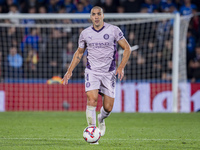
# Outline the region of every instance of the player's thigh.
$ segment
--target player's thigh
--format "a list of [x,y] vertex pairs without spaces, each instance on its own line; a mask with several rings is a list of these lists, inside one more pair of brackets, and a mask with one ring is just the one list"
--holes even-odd
[[108,96],[112,98],[115,98],[115,92],[116,80],[115,71],[111,71],[113,72],[110,72],[104,75],[104,76],[101,81],[100,93],[104,93],[103,94]]
[[97,74],[96,74],[92,71],[88,69],[86,69],[85,72],[85,90],[86,92],[100,89],[100,83],[101,85],[100,76]]
[[111,112],[114,104],[114,98],[111,97],[104,94],[103,106],[104,108],[107,112]]
[[95,90],[91,90],[86,92],[88,102],[89,101],[97,101],[98,99],[98,91],[100,90],[96,89]]

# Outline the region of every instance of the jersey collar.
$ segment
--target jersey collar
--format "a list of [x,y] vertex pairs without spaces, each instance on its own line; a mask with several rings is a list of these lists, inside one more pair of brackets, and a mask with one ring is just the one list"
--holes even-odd
[[92,28],[94,31],[99,32],[103,30],[105,26],[104,25],[101,29],[97,30],[93,27]]

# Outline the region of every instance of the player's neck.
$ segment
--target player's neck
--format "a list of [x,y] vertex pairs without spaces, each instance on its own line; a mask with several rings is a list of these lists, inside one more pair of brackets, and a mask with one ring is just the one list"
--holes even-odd
[[104,25],[104,23],[100,24],[102,25],[97,26],[93,25],[93,27],[96,31],[101,30]]

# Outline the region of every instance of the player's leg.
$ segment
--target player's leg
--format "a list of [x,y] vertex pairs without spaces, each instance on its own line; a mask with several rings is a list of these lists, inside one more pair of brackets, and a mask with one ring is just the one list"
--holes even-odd
[[92,91],[88,91],[86,92],[87,96],[87,102],[86,113],[86,117],[88,125],[95,125],[96,127],[96,109],[98,97],[98,90],[90,90]]
[[114,98],[110,97],[106,95],[104,95],[103,98],[103,105],[100,110],[100,122],[101,122],[110,115],[111,112],[114,104]]
[[87,97],[87,102],[86,113],[86,117],[88,125],[95,125],[96,127],[96,109],[98,97],[98,90],[100,87],[100,81],[98,75],[94,72],[88,69],[86,69],[85,72],[85,89]]
[[101,132],[101,136],[104,136],[106,128],[105,124],[105,120],[104,119],[108,117],[110,114],[112,110],[114,103],[114,98],[110,97],[106,95],[104,95],[103,98],[103,105],[100,110],[100,114],[98,116],[98,126]]
[[103,106],[101,107],[100,114],[98,116],[98,125],[101,131],[101,133],[102,137],[105,133],[106,128],[105,125],[105,118],[107,118],[112,110],[114,103],[115,94],[115,90],[116,80],[115,71],[111,71],[113,72],[107,72],[109,73],[105,74],[101,81],[100,92],[104,95],[103,98]]

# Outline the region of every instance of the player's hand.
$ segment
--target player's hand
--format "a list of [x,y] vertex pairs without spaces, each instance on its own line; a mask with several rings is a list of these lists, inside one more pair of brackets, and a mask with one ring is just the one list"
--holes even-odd
[[68,83],[68,81],[71,77],[72,76],[72,72],[67,71],[67,72],[64,76],[62,80],[64,85],[67,85]]
[[114,75],[118,75],[118,79],[120,79],[120,82],[124,76],[124,69],[120,67],[118,67],[117,71],[116,69],[116,74]]

